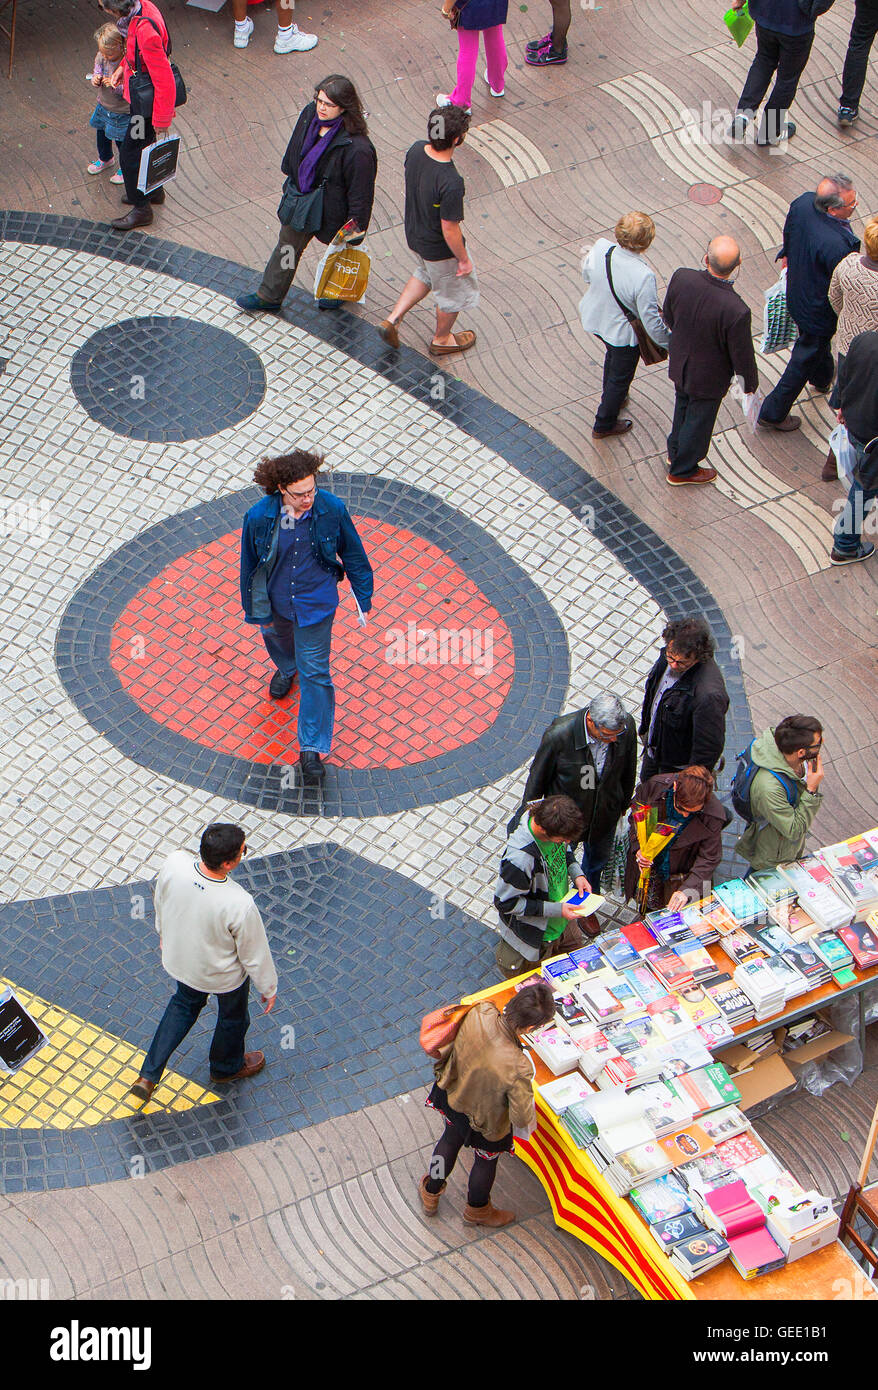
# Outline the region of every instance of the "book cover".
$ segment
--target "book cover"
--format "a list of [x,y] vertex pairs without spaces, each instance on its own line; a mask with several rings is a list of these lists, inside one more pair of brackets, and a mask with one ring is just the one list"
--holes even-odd
[[714,887],[713,894],[728,910],[735,919],[743,925],[764,918],[766,914],[766,903],[743,879],[732,879]]
[[681,959],[675,950],[663,948],[651,954],[649,958],[649,966],[658,977],[665,982],[668,987],[672,992],[678,985],[692,983],[692,977],[691,972]]
[[678,1216],[659,1221],[652,1228],[652,1233],[663,1248],[669,1249],[681,1241],[698,1236],[709,1235],[714,1238],[717,1232],[709,1232],[692,1212],[684,1212]]
[[674,1245],[672,1249],[672,1261],[679,1266],[687,1267],[679,1269],[684,1278],[690,1279],[719,1263],[729,1255],[730,1246],[719,1233],[707,1231],[705,1235],[697,1235]]
[[683,1186],[672,1173],[658,1177],[647,1183],[632,1189],[630,1195],[632,1201],[650,1225],[681,1215],[692,1210],[689,1198]]
[[664,1152],[675,1165],[685,1163],[693,1159],[701,1157],[711,1152],[714,1148],[713,1142],[704,1130],[697,1124],[692,1124],[688,1128],[660,1139],[659,1143]]
[[694,1024],[681,1008],[675,996],[668,995],[647,1005],[647,1012],[654,1025],[665,1040],[671,1041],[694,1032]]
[[572,992],[555,997],[555,1012],[558,1018],[562,1023],[569,1024],[585,1020],[590,1024],[592,1023],[590,1016],[581,1001],[577,993]]
[[810,944],[816,952],[832,970],[840,967],[844,968],[852,962],[852,954],[836,932],[823,930],[814,935],[811,939]]
[[732,1027],[724,1017],[720,1017],[714,1020],[707,1020],[696,1025],[697,1032],[709,1049],[713,1051],[731,1041],[734,1036]]
[[737,964],[742,964],[767,959],[769,953],[748,931],[739,927],[725,935],[721,943],[721,949],[732,960]]
[[743,1233],[728,1237],[731,1262],[744,1279],[756,1277],[782,1267],[786,1264],[786,1257],[763,1225]]
[[851,953],[858,969],[864,970],[878,963],[878,939],[868,925],[863,922],[856,922],[839,928],[838,934]]
[[570,951],[570,958],[574,965],[585,975],[592,974],[607,969],[603,958],[596,945],[588,944]]
[[645,956],[657,949],[659,944],[654,936],[643,922],[633,922],[622,927],[621,932],[631,948],[640,956]]
[[656,1056],[662,1062],[662,1075],[673,1082],[679,1090],[679,1079],[691,1071],[710,1064],[712,1060],[710,1053],[694,1029],[691,1034],[683,1035],[663,1044],[655,1049]]
[[583,977],[570,956],[566,955],[544,962],[541,967],[541,971],[545,979],[554,987],[564,984],[570,984],[575,983]]
[[765,1156],[769,1151],[753,1131],[749,1130],[721,1141],[716,1146],[716,1152],[724,1162],[727,1168],[739,1170]]
[[592,1093],[591,1087],[583,1077],[574,1072],[539,1086],[539,1091],[556,1115],[562,1114],[569,1106],[587,1099]]
[[564,899],[575,911],[578,916],[591,916],[604,906],[605,898],[598,894],[590,893],[582,894],[575,890]]
[[645,964],[640,964],[624,971],[624,976],[630,983],[640,997],[644,1004],[648,1004],[665,996],[666,988]]

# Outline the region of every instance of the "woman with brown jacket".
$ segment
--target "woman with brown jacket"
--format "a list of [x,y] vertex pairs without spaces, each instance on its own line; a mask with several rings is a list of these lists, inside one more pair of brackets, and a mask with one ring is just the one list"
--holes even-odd
[[491,1001],[479,1002],[466,1013],[448,1055],[433,1066],[436,1079],[426,1103],[445,1117],[445,1130],[434,1149],[427,1174],[420,1181],[419,1192],[425,1215],[436,1215],[440,1198],[461,1148],[470,1147],[474,1154],[463,1218],[467,1224],[500,1227],[515,1220],[514,1212],[495,1208],[490,1200],[499,1154],[513,1151],[513,1138],[528,1138],[537,1124],[532,1085],[535,1069],[518,1036],[519,1032],[548,1023],[554,1016],[554,993],[546,982],[540,980],[513,995],[501,1013]]
[[648,863],[641,857],[632,814],[639,806],[656,807],[656,822],[675,826],[675,836],[653,862],[649,882],[647,910],[667,909],[675,911],[709,893],[713,875],[722,857],[722,831],[732,818],[714,794],[714,777],[704,766],[693,765],[675,773],[657,774],[641,784],[635,791],[629,823],[629,844],[624,883],[625,898],[631,899],[636,896],[640,870]]

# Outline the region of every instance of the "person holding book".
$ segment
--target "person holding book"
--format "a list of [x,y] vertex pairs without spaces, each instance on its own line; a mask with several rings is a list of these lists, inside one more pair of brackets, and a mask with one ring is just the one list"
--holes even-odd
[[569,896],[571,881],[578,893],[588,893],[591,885],[579,868],[572,846],[581,840],[584,828],[583,815],[569,796],[548,796],[531,809],[522,808],[511,822],[494,895],[494,903],[500,918],[495,959],[503,978],[510,979],[534,966],[539,960],[566,951],[565,938],[575,947],[583,943],[576,911],[564,900]]
[[[713,775],[705,766],[692,765],[675,774],[657,774],[641,784],[635,792],[630,818],[629,848],[624,880],[625,899],[636,897],[641,870],[650,869],[647,910],[666,909],[679,912],[686,904],[709,894],[714,873],[722,856],[722,831],[732,818],[715,795]],[[633,814],[642,807],[651,812],[657,829],[661,824],[673,831],[673,836],[653,862],[643,857],[638,847]]]
[[490,1000],[474,1005],[463,1018],[449,1053],[434,1065],[435,1082],[425,1103],[445,1117],[445,1130],[433,1150],[428,1171],[417,1186],[425,1215],[434,1216],[461,1148],[468,1147],[474,1152],[463,1219],[468,1225],[498,1228],[515,1221],[515,1213],[494,1207],[490,1200],[500,1153],[513,1152],[515,1139],[527,1139],[537,1126],[533,1089],[534,1067],[519,1038],[519,1033],[551,1022],[555,1015],[555,993],[545,981],[538,981],[514,995],[501,1012]]
[[822,759],[822,725],[815,717],[795,714],[764,730],[753,742],[749,751],[757,770],[751,781],[749,794],[751,821],[736,844],[736,851],[748,862],[751,871],[772,868],[801,857],[807,835],[822,800],[820,789],[824,774]]
[[636,780],[637,742],[635,723],[617,695],[608,692],[595,696],[585,709],[556,718],[545,732],[531,766],[524,791],[522,809],[548,796],[567,795],[576,804],[584,819],[582,871],[596,893],[600,891],[600,876],[611,854],[616,824],[630,802]]
[[662,637],[665,644],[646,679],[639,733],[645,746],[640,776],[644,782],[657,773],[677,772],[694,763],[713,771],[721,757],[725,739],[725,722],[729,699],[721,672],[714,658],[715,644],[709,625],[700,616],[671,620],[663,630]]

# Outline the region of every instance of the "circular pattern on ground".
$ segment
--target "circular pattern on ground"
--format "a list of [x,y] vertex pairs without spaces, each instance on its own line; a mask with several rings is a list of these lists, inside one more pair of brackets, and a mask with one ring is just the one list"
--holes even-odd
[[231,333],[209,324],[185,318],[154,316],[126,319],[100,329],[82,345],[71,362],[70,378],[73,392],[89,416],[117,434],[134,439],[170,443],[203,438],[242,422],[261,404],[266,388],[266,376],[259,356]]
[[[438,547],[402,527],[367,517],[353,516],[378,579],[367,627],[360,627],[350,594],[343,585],[333,626],[332,671],[336,694],[336,716],[330,763],[350,768],[396,768],[434,758],[477,740],[488,730],[508,695],[514,675],[513,644],[507,625],[471,579]],[[126,692],[160,725],[211,749],[264,764],[297,762],[298,684],[283,701],[271,700],[266,689],[272,669],[258,628],[243,625],[239,587],[240,535],[236,530],[164,567],[124,608],[113,628],[111,664]]]
[[687,196],[693,202],[700,205],[708,205],[716,203],[722,199],[722,191],[719,187],[706,183],[696,183],[689,187]]
[[[191,508],[137,535],[91,575],[72,598],[61,620],[56,645],[56,666],[67,693],[91,724],[133,761],[178,781],[236,801],[293,814],[383,815],[443,800],[494,782],[530,759],[543,729],[561,709],[569,675],[569,654],[564,626],[540,589],[487,532],[436,496],[397,480],[336,471],[332,489],[364,523],[363,537],[376,571],[375,619],[367,644],[353,624],[354,604],[344,585],[341,632],[333,637],[333,668],[345,674],[347,710],[336,705],[345,763],[330,758],[323,788],[302,787],[294,761],[291,701],[273,705],[264,696],[270,668],[257,629],[244,626],[230,572],[244,513],[262,494],[254,488]],[[435,637],[440,658],[443,626],[448,640],[469,627],[471,666],[418,661],[422,636]],[[180,613],[184,587],[193,587],[188,634]],[[486,629],[491,629],[491,670],[478,670],[487,655]],[[415,669],[394,670],[394,657],[407,663],[411,651]],[[249,702],[248,728],[233,727]],[[467,707],[457,705],[465,685]],[[467,727],[470,713],[481,732]]]

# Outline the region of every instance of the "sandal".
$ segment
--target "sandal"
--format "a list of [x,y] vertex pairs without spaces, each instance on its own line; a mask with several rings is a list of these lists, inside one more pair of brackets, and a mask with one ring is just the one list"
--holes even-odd
[[455,346],[439,345],[432,342],[429,347],[429,352],[431,356],[437,357],[466,351],[476,343],[476,333],[471,330],[464,330],[458,333],[453,334]]

